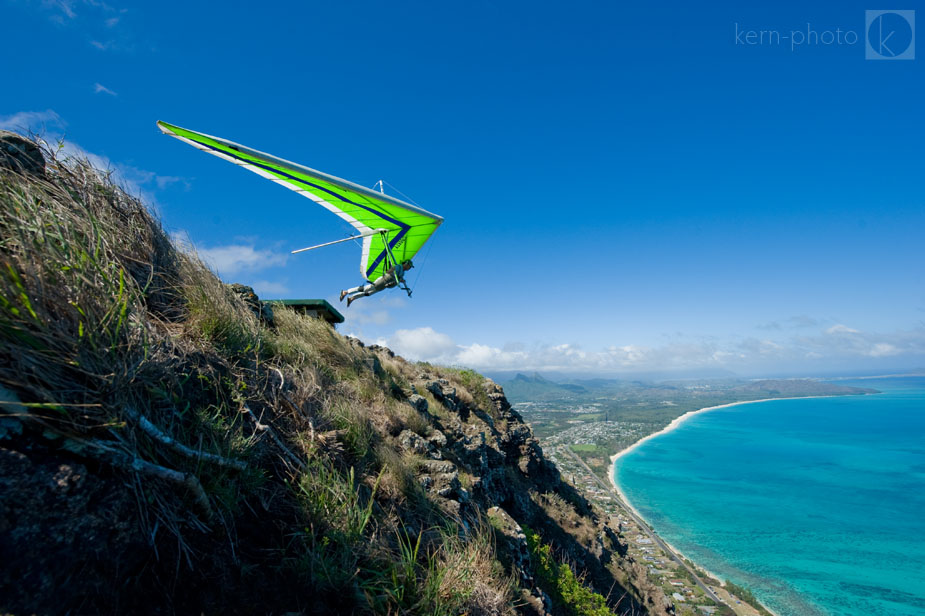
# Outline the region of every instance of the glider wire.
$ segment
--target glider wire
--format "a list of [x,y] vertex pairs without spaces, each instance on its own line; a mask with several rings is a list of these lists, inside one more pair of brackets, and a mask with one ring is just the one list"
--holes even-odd
[[[420,267],[417,267],[418,271],[413,284],[411,287],[411,293],[415,290],[422,274],[431,250],[437,238],[432,237],[428,243],[428,247]],[[401,191],[396,187],[387,181],[383,180],[379,180],[380,186],[387,186],[400,195],[408,202],[418,207],[423,207],[413,199]]]
[[412,199],[406,195],[398,189],[395,186],[384,180],[380,180],[383,184],[389,187],[403,197],[410,203],[418,207],[423,207]]
[[412,294],[415,289],[418,283],[423,272],[423,269],[426,264],[430,252],[436,240],[436,238],[432,236],[428,244],[428,248],[424,256],[424,260],[421,264],[420,268],[418,268],[418,273],[415,279],[414,283],[411,287]]

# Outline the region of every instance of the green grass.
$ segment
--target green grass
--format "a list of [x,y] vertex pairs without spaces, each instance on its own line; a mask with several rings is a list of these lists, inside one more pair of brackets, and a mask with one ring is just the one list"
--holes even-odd
[[440,370],[443,374],[457,385],[462,387],[471,397],[475,405],[482,409],[489,411],[489,414],[497,419],[493,406],[484,385],[485,381],[485,377],[475,371],[470,369],[450,368],[443,367]]
[[764,616],[770,616],[770,612],[765,609],[758,600],[748,588],[735,584],[732,582],[727,580],[724,585],[727,590],[743,601],[754,607],[758,612]]
[[605,415],[604,413],[586,413],[584,414],[579,414],[574,417],[577,419],[587,421],[598,421],[602,419]]
[[612,616],[613,612],[608,607],[605,598],[601,595],[592,591],[586,587],[567,564],[557,562],[553,556],[551,546],[542,542],[541,537],[529,528],[524,527],[528,546],[534,566],[534,570],[543,587],[564,612],[573,616]]

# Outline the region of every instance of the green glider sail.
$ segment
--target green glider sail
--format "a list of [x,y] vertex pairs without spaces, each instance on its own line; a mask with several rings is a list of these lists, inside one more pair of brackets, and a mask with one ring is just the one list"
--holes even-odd
[[202,151],[212,154],[249,170],[307,197],[351,224],[363,238],[360,269],[363,276],[370,281],[375,281],[397,262],[401,263],[414,257],[442,222],[443,218],[406,202],[316,170],[222,139],[159,121],[156,125],[166,134],[175,137]]

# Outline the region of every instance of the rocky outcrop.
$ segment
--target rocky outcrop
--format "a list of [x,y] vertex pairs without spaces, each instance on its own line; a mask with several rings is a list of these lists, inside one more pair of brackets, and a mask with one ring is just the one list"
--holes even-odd
[[530,564],[530,556],[525,534],[519,524],[501,507],[495,506],[488,509],[487,514],[489,521],[497,532],[500,541],[504,543],[503,553],[508,559],[508,564],[516,575],[525,583],[531,586],[534,582]]
[[[542,531],[547,541],[555,545],[564,560],[571,561],[604,596],[619,585],[608,568],[617,565],[626,549],[620,542],[617,534],[598,518],[589,502],[573,488],[563,482],[556,467],[546,459],[539,443],[521,416],[512,408],[500,386],[487,379],[464,387],[450,379],[424,370],[409,386],[413,393],[404,400],[427,422],[428,434],[405,429],[395,438],[401,450],[418,458],[417,480],[426,495],[442,509],[463,520],[485,517],[494,529],[500,557],[512,576],[518,579],[523,590],[523,611],[542,615],[552,610],[549,598],[534,578],[523,525]],[[643,612],[642,606],[625,598],[618,611],[628,609]]]
[[450,385],[446,379],[440,379],[432,381],[428,381],[425,386],[427,390],[433,394],[435,398],[451,411],[455,411],[459,410],[459,400],[456,393],[456,389]]
[[45,174],[45,160],[39,147],[32,141],[10,131],[0,130],[0,167],[5,167],[17,172],[40,176]]
[[523,529],[503,508],[496,506],[488,509],[486,515],[495,532],[499,546],[499,553],[513,574],[518,578],[522,588],[521,599],[524,605],[525,611],[530,612],[538,616],[544,616],[550,613],[552,609],[552,605],[548,595],[536,586],[536,581],[533,576],[529,549]]
[[427,413],[428,409],[428,403],[426,399],[422,396],[415,393],[410,396],[407,400],[419,413],[423,414]]
[[261,302],[259,298],[252,287],[237,283],[228,285],[231,291],[243,300],[244,304],[253,312],[255,316],[270,327],[274,326],[274,319],[271,306]]

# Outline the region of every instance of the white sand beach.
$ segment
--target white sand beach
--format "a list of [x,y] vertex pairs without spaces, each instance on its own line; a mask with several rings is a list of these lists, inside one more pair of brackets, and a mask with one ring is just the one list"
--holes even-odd
[[[834,396],[798,396],[796,397],[789,397],[769,398],[737,402],[730,403],[708,407],[688,412],[674,419],[664,428],[643,438],[611,456],[611,467],[621,457],[632,451],[647,441],[675,429],[688,419],[698,414],[720,409],[736,406],[776,400],[810,399],[815,398],[832,397]],[[613,479],[612,471],[609,476],[615,488],[619,491],[618,487]]]
[[[830,397],[832,396],[806,396],[793,398],[770,398],[738,402],[708,407],[688,412],[674,419],[664,428],[643,438],[611,456],[611,466],[608,473],[608,477],[615,491],[624,505],[640,520],[645,521],[644,517],[633,506],[614,479],[614,465],[617,460],[651,439],[675,429],[692,416],[719,409],[774,400]],[[687,558],[682,552],[659,536],[661,541],[677,554]],[[718,580],[723,580],[723,577],[698,565],[702,569],[708,574]],[[775,616],[779,616],[774,612],[766,607]]]
[[632,451],[647,441],[675,429],[692,416],[721,408],[728,408],[736,405],[767,401],[772,399],[762,399],[760,400],[731,403],[709,407],[687,412],[671,421],[667,426],[662,429],[643,438],[620,451],[612,455],[610,459],[611,463],[610,468],[607,474],[611,484],[623,503],[640,519],[645,519],[633,506],[614,479],[614,465],[616,460]]

